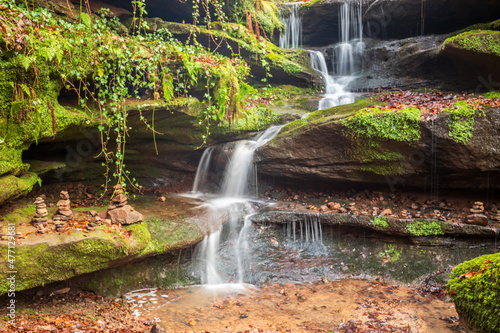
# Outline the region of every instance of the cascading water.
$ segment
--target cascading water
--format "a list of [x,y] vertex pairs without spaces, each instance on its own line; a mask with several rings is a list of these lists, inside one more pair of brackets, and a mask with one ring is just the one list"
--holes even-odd
[[323,78],[325,86],[325,91],[320,100],[318,106],[318,110],[346,104],[353,103],[355,99],[353,94],[345,90],[346,86],[352,79],[352,77],[336,77],[329,75],[326,62],[323,53],[318,51],[309,50],[311,59],[311,67],[320,73]]
[[[349,84],[354,78],[356,74],[362,70],[362,58],[365,47],[362,37],[362,1],[345,1],[341,6],[339,10],[339,40],[341,41],[332,47],[332,71],[333,75],[330,74],[324,55],[321,51],[313,50],[309,50],[311,61],[311,67],[320,73],[324,79],[325,90],[318,105],[319,110],[340,105],[351,103],[355,101],[355,96],[346,89]],[[301,19],[296,17],[300,3],[295,3],[291,4],[286,4],[286,8],[294,8],[289,17],[284,19],[285,24],[285,28],[280,38],[280,47],[291,48],[291,43],[281,43],[281,39],[285,40],[292,34],[288,29],[295,31],[301,31]]]
[[213,150],[213,146],[209,147],[205,150],[199,163],[193,184],[192,192],[195,193],[199,192],[203,189],[201,187],[207,182],[208,170],[209,170],[210,162]]
[[[207,208],[214,210],[225,210],[229,216],[228,228],[220,228],[211,231],[198,247],[195,256],[196,268],[203,284],[216,288],[224,285],[228,281],[240,283],[244,283],[245,267],[250,265],[247,237],[247,232],[251,225],[250,216],[255,212],[252,206],[250,197],[256,196],[257,192],[250,193],[249,183],[253,180],[252,173],[254,173],[253,155],[256,149],[266,144],[278,134],[283,126],[272,126],[252,140],[244,140],[237,143],[225,170],[220,193],[218,197],[207,202]],[[212,151],[207,149],[202,156],[198,167],[200,174],[196,179],[201,182],[203,174],[207,173]],[[223,241],[232,245],[222,250],[220,245]],[[193,186],[193,190],[202,188],[202,184],[198,183]],[[242,227],[240,221],[244,222]]]
[[301,18],[298,12],[298,7],[303,2],[299,2],[295,3],[288,3],[282,4],[282,20],[284,23],[285,28],[283,33],[279,37],[279,46],[282,48],[297,48],[301,47],[302,43],[302,25]]

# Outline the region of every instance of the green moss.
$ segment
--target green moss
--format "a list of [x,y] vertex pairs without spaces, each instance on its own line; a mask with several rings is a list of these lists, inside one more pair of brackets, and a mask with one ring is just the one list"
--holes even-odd
[[346,151],[349,156],[355,160],[363,163],[361,170],[375,173],[381,175],[399,175],[407,173],[407,168],[404,155],[398,152],[390,151],[384,149],[382,143],[385,141],[390,140],[406,142],[410,144],[420,139],[420,122],[421,110],[414,107],[403,109],[395,109],[383,110],[376,108],[366,108],[361,110],[352,116],[342,119],[341,122],[345,127],[345,136],[350,139],[351,145]]
[[383,217],[377,217],[369,223],[371,223],[373,225],[377,228],[380,229],[385,229],[389,227],[389,224],[387,218]]
[[317,126],[324,125],[354,114],[361,109],[377,104],[372,99],[362,98],[351,104],[343,105],[317,111],[313,112],[306,118],[293,121],[284,126],[280,132],[280,137],[285,137],[291,135],[297,135],[298,133],[307,131]]
[[440,235],[444,235],[442,222],[436,221],[415,221],[408,224],[405,229],[409,232],[414,236],[427,236]]
[[[130,237],[126,238],[115,230],[102,226],[92,233],[93,238],[86,238],[82,232],[74,232],[70,235],[63,236],[51,235],[54,239],[48,243],[20,246],[16,247],[16,268],[18,272],[18,278],[17,291],[57,281],[61,281],[79,275],[104,269],[114,265],[118,261],[126,262],[136,258],[146,257],[164,253],[200,241],[203,237],[202,233],[190,223],[182,219],[175,221],[170,221],[154,218],[150,218],[145,222],[124,226],[124,230],[132,232]],[[5,261],[7,257],[7,248],[3,246],[0,250],[1,277],[0,294],[5,293],[8,287],[5,279],[7,268]],[[22,215],[29,215],[34,212],[31,206]]]
[[457,266],[453,271],[447,285],[447,290],[456,306],[457,313],[464,317],[469,324],[474,327],[475,332],[500,332],[500,302],[497,301],[500,299],[500,253],[499,253],[479,257],[463,263]]
[[312,0],[302,4],[299,8],[299,13],[303,14],[307,12],[311,7],[323,4],[327,2],[326,0]]
[[475,114],[476,116],[476,108],[470,105],[465,101],[460,101],[443,110],[450,113],[448,120],[449,128],[449,136],[455,141],[462,144],[467,144],[470,140],[472,138],[476,121]]
[[13,175],[5,175],[0,177],[0,203],[17,198],[30,192],[39,179],[37,175],[33,173],[26,173],[17,177]]
[[500,98],[500,91],[491,91],[493,92],[488,92],[483,94],[484,97],[492,99],[496,98]]
[[500,19],[498,20],[486,23],[481,23],[475,24],[463,29],[458,31],[454,33],[456,35],[474,30],[496,30],[496,31],[500,30]]
[[446,46],[450,45],[470,51],[478,53],[492,54],[500,57],[500,31],[484,30],[473,30],[471,31],[463,32],[456,36],[451,37],[445,40],[443,44],[443,48],[446,48]]
[[411,107],[403,109],[395,109],[383,110],[376,108],[370,108],[362,109],[354,115],[348,118],[342,119],[341,123],[346,127],[348,135],[352,137],[356,137],[361,136],[367,139],[376,139],[401,141],[410,142],[414,142],[420,140],[420,119],[422,111],[415,107]]

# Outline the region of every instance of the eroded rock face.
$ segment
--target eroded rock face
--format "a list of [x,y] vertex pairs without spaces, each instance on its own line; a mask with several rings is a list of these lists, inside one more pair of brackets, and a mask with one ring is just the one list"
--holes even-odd
[[361,91],[380,88],[392,89],[396,87],[403,90],[424,87],[447,89],[453,90],[463,88],[465,84],[461,83],[460,77],[455,74],[460,70],[449,58],[440,53],[441,47],[448,35],[430,36],[410,38],[392,41],[379,41],[371,39],[365,41],[367,46],[364,56],[363,73],[351,83],[350,90]]
[[380,143],[385,152],[397,154],[400,158],[387,158],[388,155],[373,155],[367,158],[361,158],[352,152],[352,142],[346,138],[343,125],[338,121],[339,117],[329,117],[309,123],[304,126],[287,131],[287,127],[271,142],[256,152],[259,172],[263,175],[282,178],[311,185],[315,183],[320,184],[343,182],[384,185],[394,189],[408,186],[422,188],[429,187],[471,189],[498,187],[500,183],[498,172],[500,163],[500,110],[494,109],[487,112],[485,116],[478,118],[471,140],[466,144],[457,143],[449,136],[448,115],[443,113],[434,122],[428,121],[420,123],[421,139],[413,144],[387,140]]
[[[368,38],[386,39],[400,39],[423,35],[451,33],[476,23],[481,23],[496,20],[500,11],[500,2],[492,0],[434,0],[430,1],[414,0],[392,0],[388,1],[376,0],[363,0],[363,35]],[[303,28],[303,40],[305,45],[314,46],[328,45],[339,41],[339,11],[342,1],[332,0],[318,1],[311,5],[306,4],[301,8]]]

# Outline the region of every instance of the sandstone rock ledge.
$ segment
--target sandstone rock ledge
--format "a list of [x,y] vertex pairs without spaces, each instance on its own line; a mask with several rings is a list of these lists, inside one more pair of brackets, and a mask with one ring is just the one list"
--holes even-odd
[[[0,295],[5,293],[9,290],[8,271],[16,270],[16,292],[60,281],[64,281],[79,276],[90,273],[97,272],[110,268],[115,269],[132,262],[137,263],[146,258],[163,254],[191,246],[201,241],[206,233],[204,226],[207,214],[204,208],[199,206],[198,202],[189,198],[173,197],[163,203],[155,203],[149,209],[144,222],[127,225],[121,228],[117,225],[102,225],[90,232],[73,229],[67,232],[42,235],[31,234],[24,239],[18,239],[16,243],[13,269],[9,269],[8,254],[8,244],[6,240],[0,242]],[[224,212],[221,212],[213,219],[222,223],[228,219]]]

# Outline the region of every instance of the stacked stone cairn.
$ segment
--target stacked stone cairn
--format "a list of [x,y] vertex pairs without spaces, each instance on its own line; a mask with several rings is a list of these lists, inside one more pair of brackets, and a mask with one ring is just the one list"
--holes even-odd
[[488,226],[489,222],[488,217],[483,214],[484,210],[484,204],[481,202],[475,202],[473,206],[474,207],[469,210],[473,214],[468,215],[466,219],[466,223],[471,224],[486,226]]
[[58,210],[54,215],[52,219],[55,225],[57,231],[62,231],[67,225],[67,221],[71,220],[73,216],[71,209],[71,204],[68,192],[66,191],[60,191],[60,199],[57,203]]
[[115,195],[112,199],[112,203],[108,206],[107,210],[99,214],[99,217],[104,220],[109,219],[114,223],[125,224],[130,224],[143,221],[143,216],[139,212],[135,211],[133,207],[128,204],[128,199],[123,193],[123,189],[121,185],[117,185],[113,187],[115,188],[114,195]]
[[47,233],[47,231],[46,227],[48,223],[48,217],[47,219],[48,214],[45,201],[45,196],[40,196],[36,198],[34,203],[36,207],[36,212],[33,218],[32,219],[32,225],[38,229],[37,232],[42,233]]

